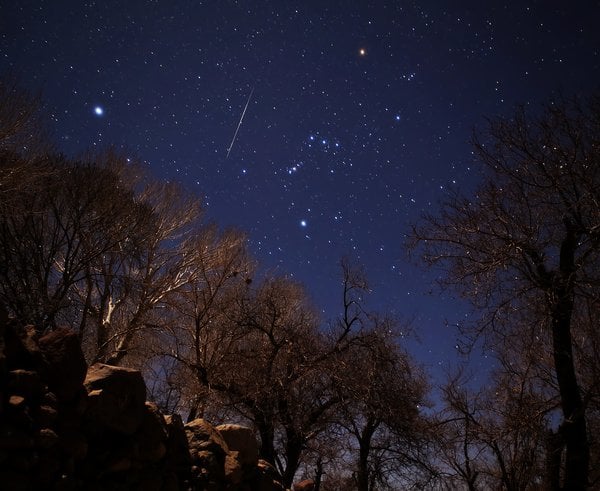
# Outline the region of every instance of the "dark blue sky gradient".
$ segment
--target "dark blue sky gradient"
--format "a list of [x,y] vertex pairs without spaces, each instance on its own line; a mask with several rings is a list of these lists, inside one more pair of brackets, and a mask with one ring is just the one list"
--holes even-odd
[[[156,176],[179,182],[205,197],[207,219],[246,230],[251,248],[263,266],[303,281],[327,319],[340,310],[339,257],[349,254],[364,264],[373,288],[371,305],[410,318],[422,344],[413,349],[417,358],[438,371],[455,357],[455,333],[443,324],[460,321],[464,308],[456,299],[432,291],[435,274],[408,264],[402,238],[422,213],[432,211],[449,187],[473,188],[478,176],[468,142],[473,126],[484,124],[484,117],[511,113],[517,102],[536,105],[561,89],[566,93],[588,93],[600,81],[600,3],[589,1],[451,1],[192,1],[0,1],[0,73],[14,73],[32,90],[42,89],[54,134],[64,152],[72,155],[90,148],[115,144],[146,162]],[[251,90],[253,94],[228,159],[226,154]]]

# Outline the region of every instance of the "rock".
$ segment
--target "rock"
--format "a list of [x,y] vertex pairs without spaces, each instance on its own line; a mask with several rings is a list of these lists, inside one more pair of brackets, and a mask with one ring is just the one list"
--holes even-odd
[[56,491],[77,491],[83,489],[91,491],[225,491],[284,491],[279,474],[270,464],[258,460],[258,445],[251,429],[240,425],[221,425],[217,429],[201,418],[184,426],[179,415],[163,416],[155,404],[145,402],[146,386],[139,371],[96,363],[87,370],[76,334],[65,328],[58,329],[38,339],[33,327],[22,327],[14,321],[4,319],[0,308],[0,488],[13,490],[48,489]]
[[63,427],[78,428],[81,426],[83,417],[86,413],[88,408],[88,394],[85,388],[82,386],[78,394],[75,399],[67,404],[60,405],[60,409],[58,417],[60,426]]
[[259,459],[257,466],[259,473],[258,481],[256,485],[257,491],[284,491],[284,487],[281,483],[281,476],[272,464],[262,459]]
[[36,418],[39,425],[43,427],[47,427],[53,425],[56,421],[58,417],[58,413],[56,409],[50,406],[46,405],[41,405],[38,409]]
[[98,424],[102,427],[128,435],[132,434],[140,427],[144,415],[146,390],[145,384],[139,371],[120,367],[116,367],[102,364],[94,364],[89,369],[84,384],[88,392],[88,406],[85,418],[92,424]]
[[189,449],[185,428],[180,416],[176,415],[168,415],[164,417],[168,435],[167,446],[167,455],[169,463],[169,468],[175,471],[188,470],[191,463],[191,459]]
[[86,377],[87,365],[80,346],[80,342],[75,332],[65,327],[61,327],[45,335],[39,339],[39,346],[48,364],[47,374],[49,387],[61,400],[70,401],[76,396]]
[[206,451],[213,452],[220,454],[224,457],[225,454],[228,450],[227,444],[219,432],[209,423],[202,419],[197,419],[185,425],[185,429],[188,441],[191,457],[194,458],[194,452]]
[[315,484],[314,480],[310,479],[306,479],[294,484],[293,489],[293,491],[314,491],[315,485]]
[[27,370],[34,370],[43,373],[46,367],[46,363],[38,345],[37,340],[38,336],[33,326],[23,326],[14,320],[9,320],[4,329],[4,349],[6,369],[11,370],[21,368]]
[[138,449],[138,455],[141,460],[150,462],[154,462],[158,461],[164,457],[166,453],[168,436],[166,424],[156,405],[146,401],[146,410],[140,427],[136,433],[135,438]]
[[31,415],[30,408],[25,398],[19,395],[11,395],[8,399],[6,409],[6,417],[10,420],[12,428],[22,430],[31,431],[35,425],[35,423]]
[[59,432],[59,443],[63,453],[76,461],[82,461],[86,456],[88,452],[88,442],[86,437],[81,432],[71,429],[67,429]]
[[229,450],[238,452],[238,459],[240,463],[245,466],[256,466],[258,462],[259,450],[258,444],[253,431],[249,428],[244,426],[233,424],[224,424],[216,427],[216,429],[221,435],[226,443]]
[[243,471],[241,462],[239,461],[239,457],[238,452],[230,451],[225,458],[224,468],[225,478],[230,484],[239,485],[242,481],[244,473]]
[[193,461],[199,471],[197,477],[206,483],[214,484],[215,483],[225,483],[225,471],[224,467],[225,463],[225,454],[221,454],[205,450],[203,450],[196,453],[195,458],[193,456]]
[[34,326],[20,326],[14,321],[9,321],[6,325],[4,334],[6,365],[9,370],[19,368],[30,370],[44,370],[46,366],[43,356],[37,342],[37,335]]
[[25,399],[23,396],[17,395],[11,395],[9,398],[8,404],[10,408],[16,409],[20,409],[25,407]]
[[42,404],[46,405],[52,408],[57,409],[58,405],[58,401],[56,396],[53,392],[47,391],[46,391],[43,396],[42,400]]
[[49,449],[53,447],[58,444],[59,438],[55,432],[51,429],[47,428],[42,428],[38,433],[35,439],[37,447],[44,449]]
[[192,471],[192,478],[198,480],[201,485],[206,489],[225,489],[225,463],[228,452],[227,444],[213,426],[203,419],[197,419],[185,425],[192,464],[196,469]]
[[191,475],[191,460],[186,433],[183,423],[179,415],[168,415],[164,417],[168,435],[167,444],[167,451],[165,459],[165,468],[168,478],[165,478],[165,491],[172,491],[180,487],[184,490],[184,483],[189,482]]
[[9,372],[8,377],[8,389],[10,393],[19,395],[31,402],[41,400],[43,393],[43,385],[37,372],[36,371],[20,369],[16,369]]

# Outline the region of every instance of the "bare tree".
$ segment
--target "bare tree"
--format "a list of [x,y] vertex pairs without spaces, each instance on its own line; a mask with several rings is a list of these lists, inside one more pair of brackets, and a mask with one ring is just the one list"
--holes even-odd
[[532,340],[532,330],[552,346],[552,367],[562,414],[562,423],[558,432],[564,453],[563,489],[585,489],[589,482],[590,443],[586,421],[588,389],[582,385],[579,350],[588,348],[580,344],[580,334],[588,329],[582,316],[587,301],[597,302],[599,281],[598,272],[600,245],[600,168],[597,164],[600,128],[600,99],[593,97],[583,103],[578,100],[551,102],[540,115],[528,115],[522,108],[511,118],[491,121],[488,130],[474,139],[476,155],[484,167],[484,182],[471,197],[454,193],[442,206],[438,216],[427,216],[422,224],[414,228],[413,237],[427,263],[444,266],[446,273],[446,284],[455,288],[483,313],[476,333],[485,332],[488,342],[493,343],[515,329]]
[[236,324],[247,333],[237,345],[237,350],[230,359],[238,369],[230,372],[227,384],[232,402],[236,401],[241,415],[249,415],[260,436],[262,457],[278,465],[283,477],[283,485],[290,487],[307,444],[317,434],[328,411],[337,401],[330,387],[330,379],[324,365],[326,361],[323,355],[324,339],[318,331],[318,318],[303,289],[299,284],[283,278],[268,279],[242,299]]
[[490,386],[482,389],[474,389],[461,370],[454,375],[443,388],[444,409],[436,417],[435,427],[438,437],[438,465],[444,480],[463,484],[468,490],[489,489],[504,489],[508,491],[543,490],[546,441],[549,422],[545,399],[538,393],[535,379],[528,374],[529,367],[523,371],[519,369],[508,371],[500,370]]
[[[182,403],[190,412],[190,417],[229,417],[248,422],[256,429],[261,441],[261,456],[275,464],[282,473],[284,484],[290,486],[300,466],[308,470],[308,461],[313,462],[317,478],[333,465],[326,440],[338,434],[341,418],[356,430],[366,421],[373,425],[377,438],[363,439],[363,447],[368,449],[370,470],[377,452],[380,463],[393,454],[385,465],[380,465],[379,478],[390,468],[389,461],[400,462],[401,435],[408,436],[409,421],[417,412],[415,399],[422,387],[406,356],[399,351],[387,352],[396,347],[384,330],[391,327],[388,323],[370,318],[363,310],[361,296],[364,292],[364,279],[361,272],[345,263],[343,270],[343,314],[328,330],[319,330],[319,320],[302,287],[289,279],[276,277],[248,283],[240,272],[240,254],[229,255],[223,255],[222,267],[176,295],[178,315],[170,338],[174,344],[163,354],[179,361],[176,378],[181,381]],[[384,441],[382,429],[386,424],[388,440],[386,450],[375,449],[374,443]],[[369,370],[372,377],[360,381],[357,365]],[[342,442],[337,444],[337,458],[341,458]],[[378,386],[371,394],[370,382]],[[377,407],[385,399],[385,408]],[[390,443],[393,432],[395,445]],[[373,323],[379,330],[371,329]]]
[[[75,286],[84,279],[92,262],[127,241],[136,227],[138,206],[130,190],[119,188],[117,176],[109,170],[90,165],[73,164],[61,157],[50,156],[43,159],[42,166],[48,170],[13,194],[10,201],[4,202],[0,215],[0,260],[3,266],[0,270],[0,297],[9,310],[26,322],[34,323],[40,330],[55,327],[58,316],[70,307]],[[28,162],[30,168],[36,164]]]
[[84,281],[79,282],[77,292],[82,312],[78,330],[91,360],[120,365],[127,356],[131,357],[135,341],[148,341],[149,332],[164,329],[164,321],[168,316],[168,299],[176,292],[190,282],[196,273],[196,258],[204,252],[196,247],[198,234],[202,234],[199,200],[188,195],[174,185],[155,182],[148,182],[136,193],[133,200],[138,207],[137,226],[121,244],[90,261]]
[[399,321],[391,317],[380,315],[365,308],[368,283],[362,269],[343,261],[344,313],[339,322],[338,332],[346,333],[353,324],[360,325],[347,339],[348,343],[336,356],[335,386],[340,396],[334,423],[344,430],[337,440],[338,447],[349,446],[354,461],[353,474],[354,484],[359,491],[368,491],[391,485],[395,482],[403,481],[408,475],[411,481],[415,482],[425,460],[422,454],[423,426],[420,420],[420,407],[424,404],[427,387],[426,378],[408,354],[399,344],[400,334]]
[[134,361],[134,355],[145,350],[152,333],[164,331],[174,293],[193,282],[202,272],[201,263],[208,258],[202,244],[215,235],[211,227],[202,226],[199,199],[184,192],[178,186],[155,181],[145,176],[140,166],[123,156],[109,150],[102,153],[87,155],[76,161],[53,155],[21,162],[35,177],[12,191],[0,204],[0,256],[3,266],[0,270],[0,298],[10,312],[25,321],[35,324],[40,331],[54,328],[59,322],[72,326],[78,333],[88,360],[112,364],[131,363],[142,364],[143,356]]
[[188,411],[188,421],[204,415],[206,405],[219,396],[219,391],[213,389],[212,380],[219,381],[229,368],[226,363],[230,351],[245,333],[234,321],[240,301],[252,282],[254,264],[247,251],[245,236],[239,232],[232,230],[221,233],[214,225],[204,228],[194,236],[191,246],[195,253],[192,265],[193,274],[183,286],[168,295],[162,316],[165,329],[158,333],[152,341],[152,366],[158,362],[170,365],[175,362],[169,373],[171,388],[180,394],[180,410]]

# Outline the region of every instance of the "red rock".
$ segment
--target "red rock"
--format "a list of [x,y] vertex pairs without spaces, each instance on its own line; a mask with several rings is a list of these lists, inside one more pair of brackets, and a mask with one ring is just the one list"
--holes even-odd
[[15,408],[20,408],[24,406],[25,404],[25,399],[23,396],[17,395],[11,395],[9,399],[9,406]]
[[294,484],[293,489],[295,491],[313,491],[315,487],[315,483],[314,480],[310,479],[306,479]]

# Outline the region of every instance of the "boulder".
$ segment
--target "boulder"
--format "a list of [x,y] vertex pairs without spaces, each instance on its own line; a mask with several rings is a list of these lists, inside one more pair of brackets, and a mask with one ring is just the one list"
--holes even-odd
[[42,353],[37,342],[37,334],[34,326],[29,325],[25,326],[18,325],[15,321],[9,320],[5,327],[4,334],[5,367],[9,369],[20,368],[28,370],[44,370],[46,366]]
[[227,445],[222,437],[212,425],[203,419],[197,419],[185,425],[192,465],[191,471],[192,479],[199,483],[202,489],[212,490],[225,489],[226,483],[225,465],[229,452]]
[[190,453],[193,460],[194,456],[194,452],[208,451],[222,455],[223,459],[229,449],[225,441],[219,432],[209,423],[202,419],[197,419],[185,425],[185,429],[188,441]]
[[293,487],[293,491],[313,491],[315,487],[315,483],[314,480],[310,479],[306,479],[299,482],[295,483]]
[[230,451],[226,456],[224,466],[225,478],[229,484],[238,485],[241,483],[244,476],[242,465],[240,462],[238,452]]
[[96,363],[89,368],[84,384],[88,394],[86,419],[93,424],[97,424],[102,428],[113,430],[128,435],[133,434],[141,425],[145,410],[146,387],[140,372],[136,370]]
[[96,363],[87,369],[77,336],[67,328],[57,329],[39,338],[33,328],[4,317],[0,308],[0,488],[13,490],[48,489],[71,491],[82,489],[93,491],[194,491],[284,491],[280,476],[272,465],[258,459],[258,445],[251,428],[233,424],[222,425],[216,428],[204,420],[198,419],[184,425],[179,415],[163,416],[155,404],[146,401],[146,388],[141,373],[136,370]]
[[60,400],[71,401],[77,396],[86,377],[87,365],[81,349],[78,336],[69,328],[61,327],[39,338],[40,349],[48,364],[47,375],[47,381],[50,389]]
[[257,464],[258,476],[256,487],[256,491],[284,491],[285,489],[281,483],[282,479],[280,475],[274,466],[268,462],[260,458]]
[[8,389],[9,393],[22,396],[29,402],[37,401],[42,398],[44,387],[38,373],[36,371],[20,369],[16,369],[9,372],[8,377]]
[[171,471],[181,479],[185,479],[189,478],[189,470],[191,466],[191,460],[187,437],[184,425],[180,416],[176,414],[172,415],[168,415],[164,417],[168,436],[167,443],[167,469]]
[[156,405],[146,401],[146,408],[142,423],[135,435],[138,456],[140,460],[148,462],[157,462],[165,456],[167,449],[166,445],[168,438],[166,424]]
[[247,427],[235,424],[225,424],[215,427],[223,438],[226,443],[229,450],[238,452],[238,460],[242,466],[256,466],[258,462],[259,450],[258,444],[254,434],[253,430]]
[[49,428],[41,428],[35,438],[36,446],[42,449],[50,449],[55,446],[59,442],[59,438],[53,430]]
[[59,444],[62,452],[71,459],[75,461],[81,461],[87,456],[88,450],[88,442],[83,433],[73,429],[67,429],[59,432]]

